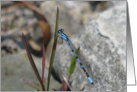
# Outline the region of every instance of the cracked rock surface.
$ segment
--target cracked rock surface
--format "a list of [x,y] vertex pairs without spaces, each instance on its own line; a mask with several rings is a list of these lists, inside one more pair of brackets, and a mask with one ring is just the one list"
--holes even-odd
[[[80,67],[78,63],[77,62],[76,68],[74,72],[71,77],[70,81],[72,82],[72,89],[77,91],[84,87],[85,85],[85,90],[83,91],[126,91],[126,40],[126,2],[120,1],[122,2],[113,2],[113,6],[109,8],[109,9],[91,18],[84,26],[84,28],[80,29],[83,31],[81,32],[77,32],[77,34],[72,36],[71,37],[70,39],[72,42],[76,47],[80,46],[81,53],[83,54],[86,60],[91,67],[91,69],[90,73],[93,81],[94,81],[94,85],[91,85],[88,80],[86,76]],[[72,53],[70,49],[65,42],[61,45],[58,45],[57,48],[56,53],[55,60],[53,65],[57,73],[62,74],[67,78],[68,78],[68,71],[73,54]]]

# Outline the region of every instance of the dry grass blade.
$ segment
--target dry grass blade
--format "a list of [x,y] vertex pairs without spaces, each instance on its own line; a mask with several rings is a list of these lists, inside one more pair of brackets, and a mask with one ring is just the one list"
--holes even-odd
[[84,91],[85,87],[84,87],[79,91]]
[[33,58],[32,57],[29,49],[26,41],[23,33],[22,32],[22,36],[23,40],[26,50],[29,60],[33,69],[38,80],[41,86],[43,91],[45,91],[45,88],[42,81],[38,71],[34,62]]
[[62,85],[62,91],[67,91],[68,87],[67,83],[63,80]]
[[51,29],[49,24],[47,20],[44,16],[44,15],[40,9],[31,3],[27,1],[17,1],[22,3],[23,3],[23,4],[32,10],[34,15],[38,20],[38,24],[39,24],[41,28],[43,33],[43,38],[44,36],[43,40],[44,38],[44,43],[46,46],[49,42],[51,37]]
[[58,28],[59,14],[59,10],[57,6],[57,10],[56,21],[56,25],[55,30],[54,41],[53,45],[52,52],[50,60],[49,72],[48,73],[48,78],[47,91],[49,90],[50,79],[52,67],[54,59],[56,49],[57,43],[57,34]]
[[[42,80],[44,84],[44,75],[45,63],[46,62],[45,59],[46,58],[45,55],[45,51],[44,40],[42,46],[43,50],[42,48],[43,52],[43,56],[42,61]],[[45,81],[46,83],[46,78]]]
[[72,89],[67,79],[61,74],[61,76],[67,85],[67,86],[70,90],[71,92]]
[[26,79],[22,79],[24,78],[20,79],[20,81],[24,82],[26,84],[31,87],[36,89],[40,91],[41,89],[40,85],[34,81]]

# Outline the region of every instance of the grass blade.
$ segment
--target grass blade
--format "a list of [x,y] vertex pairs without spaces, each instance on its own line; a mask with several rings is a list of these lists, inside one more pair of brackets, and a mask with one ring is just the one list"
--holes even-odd
[[[76,57],[74,55],[73,57],[70,64],[69,70],[69,74],[72,74],[74,71],[77,61]],[[80,51],[80,46],[76,51],[77,56]]]
[[[75,56],[73,56],[73,57],[70,64],[69,70],[69,74],[68,81],[69,81],[71,76],[74,71],[76,66],[77,60]],[[80,47],[79,46],[77,50],[76,51],[77,56],[78,55],[80,51]]]
[[32,67],[39,82],[41,86],[43,91],[45,91],[45,88],[42,81],[38,71],[35,64],[30,52],[29,48],[26,41],[24,34],[22,32],[22,36],[24,44],[26,49],[27,55],[31,64]]
[[40,91],[41,89],[40,85],[34,81],[26,79],[22,79],[24,78],[20,79],[20,81],[24,82],[26,84],[31,87],[36,89]]
[[[61,77],[63,78],[63,81],[65,81],[65,85],[66,83],[68,88],[71,92],[72,89],[67,79],[66,80],[66,76],[65,78],[61,73]],[[62,83],[63,83],[63,82],[62,81]]]
[[44,40],[42,46],[43,50],[42,48],[43,52],[42,64],[42,80],[44,83],[44,75],[45,63],[45,51]]
[[60,91],[67,91],[68,87],[67,83],[63,80],[62,85],[62,90]]
[[50,63],[48,75],[48,81],[47,88],[47,92],[49,90],[50,80],[51,72],[54,59],[56,49],[57,41],[57,34],[58,28],[59,14],[59,10],[57,6],[57,8],[56,20],[56,24],[54,37],[54,41],[52,49],[52,55],[51,53]]

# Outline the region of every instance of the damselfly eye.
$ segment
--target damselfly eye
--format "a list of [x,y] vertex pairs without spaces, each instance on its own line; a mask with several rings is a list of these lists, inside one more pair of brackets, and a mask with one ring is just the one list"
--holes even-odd
[[65,30],[61,29],[62,32]]
[[57,33],[58,33],[59,35],[60,31],[59,29]]
[[57,33],[61,33],[65,30],[61,29],[57,31],[59,32]]

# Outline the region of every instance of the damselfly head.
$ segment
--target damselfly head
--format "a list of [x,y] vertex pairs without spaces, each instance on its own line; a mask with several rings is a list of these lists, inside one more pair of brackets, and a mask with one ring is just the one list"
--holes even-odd
[[63,32],[65,30],[61,29],[59,31],[58,29],[58,34]]

